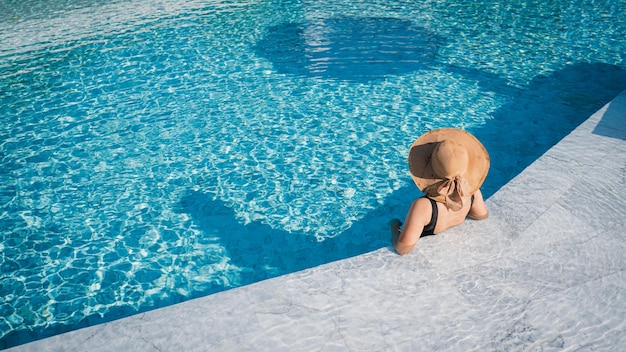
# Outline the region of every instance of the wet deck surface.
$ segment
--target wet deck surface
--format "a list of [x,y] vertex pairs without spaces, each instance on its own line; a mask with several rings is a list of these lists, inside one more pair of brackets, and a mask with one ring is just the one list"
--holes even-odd
[[424,238],[410,255],[400,257],[388,248],[176,305],[18,346],[10,351],[306,351],[559,350],[612,350],[626,346],[626,140],[626,95],[625,91],[590,118],[488,200],[491,216],[485,221],[470,221],[441,235]]

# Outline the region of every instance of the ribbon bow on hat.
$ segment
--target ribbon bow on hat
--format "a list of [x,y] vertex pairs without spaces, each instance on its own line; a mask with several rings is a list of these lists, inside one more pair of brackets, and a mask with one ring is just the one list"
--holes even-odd
[[423,191],[426,195],[435,200],[448,205],[452,210],[456,211],[460,210],[463,206],[462,198],[467,194],[466,190],[468,187],[468,182],[463,178],[458,176],[452,179],[445,179],[439,182],[426,187]]

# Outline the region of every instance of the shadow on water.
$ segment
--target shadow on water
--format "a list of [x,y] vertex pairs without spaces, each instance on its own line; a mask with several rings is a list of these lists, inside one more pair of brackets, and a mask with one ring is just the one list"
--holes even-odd
[[384,78],[389,75],[401,75],[431,66],[435,61],[439,48],[443,42],[443,38],[407,20],[392,18],[366,17],[362,18],[346,17],[335,17],[299,23],[286,23],[268,28],[270,33],[253,48],[258,55],[269,60],[278,72],[304,77],[364,82]]
[[512,179],[594,113],[626,88],[626,69],[613,65],[598,63],[582,63],[568,66],[564,69],[545,76],[537,76],[526,89],[501,91],[495,90],[497,94],[509,95],[509,102],[497,110],[490,121],[484,127],[470,131],[483,142],[491,156],[491,166],[490,173],[483,188],[486,196],[490,196]]
[[[290,233],[282,230],[274,229],[267,225],[256,222],[244,224],[236,218],[234,212],[221,201],[216,199],[212,195],[196,191],[189,191],[180,201],[180,211],[189,215],[203,235],[216,235],[220,244],[226,248],[230,263],[242,269],[242,273],[237,284],[243,285],[316,266],[337,260],[348,258],[389,245],[388,236],[380,234],[386,225],[381,223],[386,215],[377,210],[352,225],[350,229],[333,238],[318,242],[313,236],[297,233]],[[216,292],[228,287],[215,287]]]

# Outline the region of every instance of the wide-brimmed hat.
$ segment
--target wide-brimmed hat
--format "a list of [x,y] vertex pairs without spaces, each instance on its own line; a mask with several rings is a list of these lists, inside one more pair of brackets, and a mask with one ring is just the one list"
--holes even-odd
[[462,197],[474,194],[484,182],[490,166],[490,158],[486,149],[478,139],[466,131],[454,128],[443,128],[430,131],[418,138],[412,145],[409,152],[408,161],[411,175],[418,188],[429,198],[449,205],[452,209],[457,210],[462,207]]

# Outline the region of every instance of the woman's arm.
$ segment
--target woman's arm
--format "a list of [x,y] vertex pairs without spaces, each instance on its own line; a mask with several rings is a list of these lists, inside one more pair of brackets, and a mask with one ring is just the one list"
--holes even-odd
[[477,190],[474,196],[474,200],[471,208],[468,214],[469,217],[476,220],[482,220],[488,218],[489,213],[480,190]]
[[399,228],[403,225],[397,218],[389,222],[391,229],[392,239],[391,239],[394,249],[401,255],[405,255],[411,251],[418,241],[422,233],[425,224],[428,223],[432,214],[432,208],[428,199],[424,198],[420,198],[413,202],[407,214],[403,229]]

